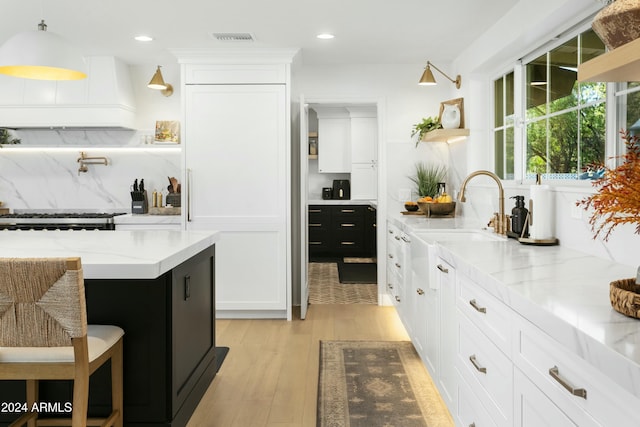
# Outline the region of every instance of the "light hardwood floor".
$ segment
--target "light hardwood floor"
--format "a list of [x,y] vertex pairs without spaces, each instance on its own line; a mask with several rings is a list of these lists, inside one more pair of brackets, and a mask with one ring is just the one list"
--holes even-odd
[[[315,427],[320,340],[409,340],[394,308],[365,304],[345,305],[310,305],[306,320],[300,320],[298,315],[294,321],[276,320],[220,320],[216,321],[217,345],[230,347],[230,351],[221,369],[198,406],[187,427]],[[432,420],[427,420],[430,427],[452,427],[453,423],[443,403]]]

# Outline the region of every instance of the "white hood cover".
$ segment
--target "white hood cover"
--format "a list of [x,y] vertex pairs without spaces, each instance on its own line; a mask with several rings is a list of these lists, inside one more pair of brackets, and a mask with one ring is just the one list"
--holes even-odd
[[88,79],[73,81],[51,81],[24,79],[0,75],[0,128],[17,128],[100,127],[133,128],[135,115],[134,96],[128,66],[113,56],[94,56],[85,58]]

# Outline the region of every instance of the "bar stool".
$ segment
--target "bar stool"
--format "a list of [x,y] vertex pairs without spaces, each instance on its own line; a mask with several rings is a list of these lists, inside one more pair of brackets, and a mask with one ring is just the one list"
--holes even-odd
[[[29,426],[50,425],[79,427],[88,426],[108,426],[123,427],[123,367],[122,344],[123,330],[117,326],[103,325],[87,325],[86,305],[83,275],[80,258],[0,258],[0,380],[26,380],[26,412],[13,422],[10,426]],[[38,381],[60,379],[73,380],[73,398],[70,418],[65,419],[40,417],[38,411]],[[87,418],[90,374],[111,359],[111,387],[112,411],[107,418]]]

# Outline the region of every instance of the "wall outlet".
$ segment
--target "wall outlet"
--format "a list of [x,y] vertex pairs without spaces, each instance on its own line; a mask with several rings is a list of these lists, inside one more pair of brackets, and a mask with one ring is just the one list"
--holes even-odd
[[401,201],[410,201],[411,199],[411,190],[409,189],[400,189],[398,195],[398,199]]
[[572,203],[571,206],[571,217],[574,219],[578,219],[578,220],[582,219],[584,210],[580,207],[575,205],[575,203]]

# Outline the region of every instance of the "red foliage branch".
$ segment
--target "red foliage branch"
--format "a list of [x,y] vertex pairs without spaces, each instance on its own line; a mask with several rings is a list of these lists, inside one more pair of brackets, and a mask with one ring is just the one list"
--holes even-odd
[[604,240],[607,241],[614,228],[622,224],[636,224],[635,234],[640,234],[640,148],[637,144],[640,140],[639,136],[631,136],[629,132],[624,130],[620,132],[626,146],[626,154],[617,157],[625,161],[614,169],[605,168],[604,176],[591,184],[598,188],[598,192],[576,203],[578,206],[582,206],[585,210],[592,208],[593,212],[590,218],[589,223],[594,234],[594,239],[604,232]]

